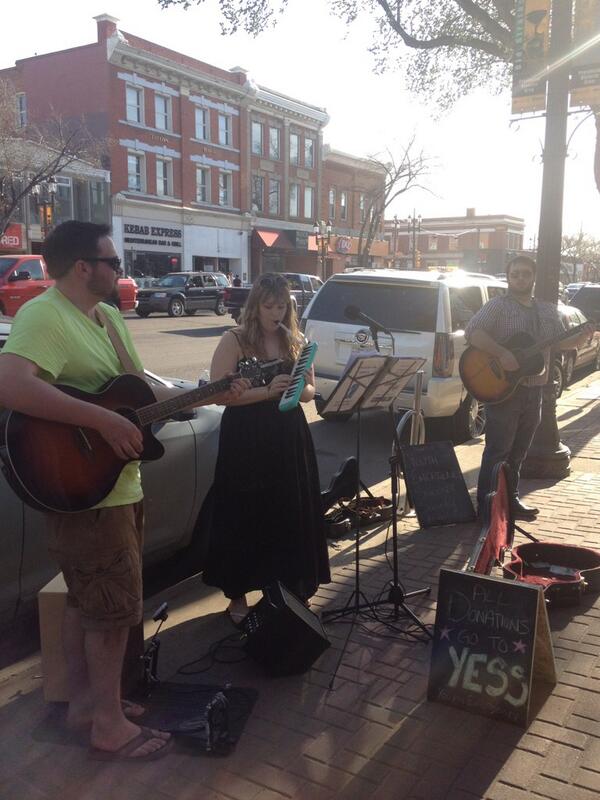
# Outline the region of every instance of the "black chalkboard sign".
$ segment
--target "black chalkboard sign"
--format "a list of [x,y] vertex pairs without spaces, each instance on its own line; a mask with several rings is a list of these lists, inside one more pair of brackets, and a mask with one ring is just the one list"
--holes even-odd
[[405,445],[400,448],[405,482],[407,487],[411,503],[415,510],[421,528],[474,521],[476,515],[452,444],[449,440],[418,445]]
[[528,725],[530,702],[534,680],[557,683],[546,608],[541,588],[528,584],[442,568],[440,578],[427,698],[522,726]]

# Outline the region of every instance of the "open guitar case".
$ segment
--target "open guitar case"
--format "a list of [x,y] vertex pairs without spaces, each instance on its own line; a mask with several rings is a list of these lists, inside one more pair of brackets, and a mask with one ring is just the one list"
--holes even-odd
[[[465,570],[489,575],[494,565],[501,565],[504,578],[541,586],[550,605],[561,606],[578,604],[585,592],[600,592],[600,552],[585,547],[540,541],[516,524],[512,515],[508,482],[508,465],[502,461],[495,466],[492,479],[492,491],[486,496],[481,532]],[[513,547],[515,529],[528,538],[530,542]],[[510,553],[510,561],[504,564],[506,553]]]

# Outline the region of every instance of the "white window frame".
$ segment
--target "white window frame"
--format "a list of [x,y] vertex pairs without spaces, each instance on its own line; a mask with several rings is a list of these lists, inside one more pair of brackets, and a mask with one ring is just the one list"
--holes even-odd
[[[251,200],[252,212],[264,213],[264,194],[265,182],[263,176],[255,174],[251,176]],[[258,203],[254,201],[258,199]]]
[[262,123],[257,121],[251,121],[251,151],[253,155],[263,156],[263,145],[264,127]]
[[[128,151],[127,154],[128,191],[144,192],[146,184],[146,173],[145,156],[143,153],[136,151]],[[131,186],[131,180],[132,174],[129,162],[130,158],[134,158],[138,159],[139,167],[139,186]],[[136,176],[138,174],[136,170]]]
[[27,98],[25,92],[20,92],[16,94],[16,102],[17,106],[16,110],[17,114],[17,124],[19,128],[26,127],[28,123],[27,116]]
[[314,206],[314,186],[304,186],[304,218],[311,219],[313,218]]
[[225,207],[232,207],[233,174],[230,170],[219,170],[219,205]]
[[[143,88],[134,86],[128,84],[126,87],[126,121],[138,124],[144,124],[144,92]],[[134,93],[137,97],[137,101],[134,105],[130,101],[130,93]],[[135,113],[132,117],[130,113],[130,109],[135,109]]]
[[304,164],[305,168],[309,169],[313,169],[315,165],[316,141],[313,137],[304,137]]
[[290,218],[297,218],[299,215],[300,185],[296,183],[289,183],[289,214]]
[[219,113],[218,118],[218,144],[226,146],[232,146],[232,142],[233,138],[232,133],[232,115],[228,114]]
[[[290,133],[289,138],[289,163],[293,165],[299,165],[299,160],[300,138],[299,134]],[[292,147],[293,140],[295,143],[295,157],[294,155]]]
[[210,141],[210,112],[208,108],[198,106],[195,109],[195,138],[204,141]]
[[[209,204],[211,201],[211,172],[209,167],[201,166],[196,167],[196,202]],[[200,176],[204,176],[205,180],[201,181],[199,179]],[[201,188],[203,191],[204,197],[201,196]]]
[[273,160],[280,160],[281,156],[281,129],[274,126],[269,126],[269,158]]
[[334,220],[336,216],[336,189],[330,186],[328,194],[328,215],[329,219]]
[[[268,187],[268,214],[278,216],[280,213],[281,181],[273,178],[269,178]],[[273,201],[274,197],[276,200],[276,207]]]
[[348,215],[348,195],[346,191],[340,191],[340,221],[347,221]]
[[359,218],[360,222],[364,222],[366,219],[366,205],[365,201],[366,199],[364,193],[359,193]]
[[[172,159],[156,156],[156,195],[167,197],[173,196],[173,192],[172,177],[173,173],[172,166]],[[159,176],[159,166],[160,165],[162,174]]]
[[[172,119],[171,98],[167,95],[155,91],[154,99],[155,127],[159,130],[169,131],[172,130]],[[159,104],[163,105],[164,109],[159,109]]]

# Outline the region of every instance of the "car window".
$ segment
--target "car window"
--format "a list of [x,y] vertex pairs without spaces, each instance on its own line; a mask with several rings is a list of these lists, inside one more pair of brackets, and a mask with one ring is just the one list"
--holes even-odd
[[497,297],[502,296],[506,294],[506,289],[502,287],[494,286],[488,286],[487,288],[488,298],[491,299]]
[[40,261],[37,259],[29,259],[21,262],[18,268],[18,272],[29,272],[32,280],[44,280],[45,276]]
[[357,306],[361,311],[392,330],[412,330],[422,332],[434,332],[437,314],[438,286],[400,283],[384,283],[364,281],[327,281],[315,297],[310,313],[310,319],[314,320],[337,323],[350,323],[344,314],[344,309],[349,305]]
[[480,286],[472,286],[470,287],[449,287],[450,303],[451,308],[452,328],[454,331],[463,329],[471,318],[482,306],[482,295]]
[[0,276],[4,275],[8,271],[16,264],[18,258],[6,257],[0,257]]
[[214,287],[217,285],[215,277],[211,275],[205,275],[204,278],[204,285],[207,286]]
[[302,290],[302,285],[299,276],[295,275],[287,274],[285,276],[287,280],[291,290],[300,291]]
[[226,277],[222,274],[218,274],[214,276],[216,282],[218,286],[228,287],[229,283]]
[[168,288],[175,288],[184,287],[187,281],[187,277],[183,274],[179,275],[167,275],[160,279],[156,285],[161,287]]
[[318,278],[314,277],[310,277],[310,281],[314,292],[317,292],[319,289],[323,284],[323,282]]
[[203,281],[201,276],[194,276],[190,278],[188,286],[195,288],[202,288],[203,286]]

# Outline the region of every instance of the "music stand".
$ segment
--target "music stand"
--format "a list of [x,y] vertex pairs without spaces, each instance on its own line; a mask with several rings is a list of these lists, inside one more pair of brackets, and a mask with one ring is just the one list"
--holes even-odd
[[339,617],[351,613],[357,616],[362,608],[372,608],[372,605],[360,589],[360,519],[359,512],[361,483],[360,474],[361,410],[388,409],[407,383],[425,363],[425,359],[375,355],[363,355],[359,353],[352,356],[338,383],[321,412],[322,416],[357,412],[356,445],[357,475],[354,522],[355,546],[355,587],[344,607],[323,611],[322,618]]

